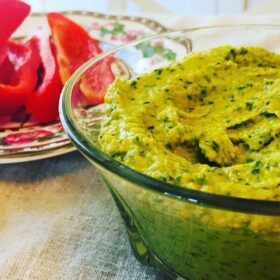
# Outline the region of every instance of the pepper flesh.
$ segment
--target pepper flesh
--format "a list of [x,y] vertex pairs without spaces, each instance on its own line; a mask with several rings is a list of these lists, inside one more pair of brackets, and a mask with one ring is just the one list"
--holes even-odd
[[[84,63],[91,58],[101,53],[102,51],[97,42],[97,41],[90,37],[86,30],[69,19],[58,13],[48,13],[48,19],[57,52],[57,58],[61,80],[64,85],[71,75]],[[115,58],[112,57],[102,60],[83,74],[80,80],[80,90],[88,101],[93,104],[98,104],[103,102],[107,88],[114,80],[114,76],[111,70],[111,65],[115,60]]]
[[0,73],[2,73],[0,80],[0,114],[11,114],[15,112],[20,106],[24,105],[26,100],[33,92],[36,86],[37,82],[37,69],[39,65],[40,61],[39,56],[39,52],[35,41],[32,39],[27,42],[23,44],[18,42],[12,41],[8,41],[7,46],[7,51],[6,56],[4,62],[0,66]]
[[75,71],[79,67],[85,62],[92,57],[102,52],[96,41],[90,37],[86,30],[61,14],[57,13],[48,13],[48,20],[56,49],[57,51],[57,59],[59,67],[59,72],[62,81],[64,85],[68,79]]
[[92,66],[81,76],[80,81],[80,89],[88,101],[93,104],[99,104],[104,102],[104,97],[108,88],[108,86],[112,84],[115,78],[112,72],[111,67],[112,63],[116,60],[114,57],[109,57],[101,60],[97,62]]
[[[28,15],[31,9],[30,5],[27,4],[23,2],[15,0],[11,1],[12,0],[1,0],[0,3],[0,24],[1,28],[0,39],[0,65],[5,59],[7,49],[7,45],[6,43],[12,34]],[[10,16],[12,15],[17,15],[15,16]]]
[[54,54],[54,48],[49,36],[48,32],[44,30],[34,36],[34,40],[36,40],[40,52],[40,56],[41,62],[40,68],[42,71],[42,81],[35,92],[30,96],[25,104],[28,112],[37,120],[41,122],[48,122],[53,120],[58,117],[58,105],[60,94],[62,89],[62,85],[59,74],[57,63]]

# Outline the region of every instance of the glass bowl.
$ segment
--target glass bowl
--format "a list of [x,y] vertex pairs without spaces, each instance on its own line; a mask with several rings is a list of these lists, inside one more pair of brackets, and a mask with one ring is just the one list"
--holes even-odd
[[[127,79],[165,65],[174,60],[180,60],[191,52],[222,45],[243,46],[261,46],[276,52],[280,51],[280,26],[256,25],[244,25],[240,26],[218,26],[199,28],[156,35],[138,40],[110,51],[88,61],[70,78],[63,91],[60,102],[60,117],[65,130],[76,147],[100,172],[114,199],[126,226],[132,248],[138,260],[157,268],[170,277],[176,279],[280,279],[280,202],[237,198],[200,192],[154,179],[129,168],[111,158],[101,151],[98,142],[100,122],[104,116],[103,106],[93,106],[83,96],[79,88],[83,76],[109,58],[115,58],[115,63],[110,66],[114,74]],[[101,79],[106,79],[106,73]]]

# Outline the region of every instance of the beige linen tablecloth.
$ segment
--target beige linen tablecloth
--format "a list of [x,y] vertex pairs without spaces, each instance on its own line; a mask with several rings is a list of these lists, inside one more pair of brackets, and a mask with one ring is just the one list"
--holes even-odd
[[[59,280],[90,279],[164,279],[164,277],[151,268],[140,265],[132,255],[124,226],[112,199],[108,191],[93,167],[76,151],[70,154],[33,162],[5,165],[0,165],[0,279],[8,280],[45,279]],[[280,16],[240,17],[170,17],[168,21],[165,17],[149,15],[153,18],[172,28],[185,28],[193,26],[224,23],[258,22],[267,23],[280,23]]]
[[20,280],[31,279],[55,279],[59,280],[86,279],[162,279],[151,268],[142,266],[133,257],[122,221],[109,193],[101,181],[94,168],[76,151],[70,154],[35,162],[0,166],[0,211],[1,215],[0,226],[0,279],[16,279]]

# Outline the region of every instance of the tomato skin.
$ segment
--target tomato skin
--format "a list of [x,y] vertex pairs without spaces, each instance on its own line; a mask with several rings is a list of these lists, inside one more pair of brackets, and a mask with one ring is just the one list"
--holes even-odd
[[[0,79],[0,114],[3,115],[8,114],[12,114],[21,106],[23,106],[28,97],[32,94],[36,86],[37,82],[37,69],[40,63],[39,54],[38,49],[34,40],[30,40],[24,44],[18,42],[12,41],[8,41],[7,46],[7,51],[5,59],[0,66],[0,72],[3,75]],[[3,74],[6,73],[6,76]]]
[[69,78],[77,69],[79,67],[90,58],[95,56],[102,52],[102,51],[97,42],[97,41],[90,37],[86,30],[74,22],[67,18],[61,14],[57,13],[48,13],[47,17],[50,26],[53,39],[57,54],[57,60],[59,67],[59,71],[61,79],[64,85]]
[[50,36],[47,31],[42,30],[32,38],[36,41],[39,49],[40,57],[41,61],[42,79],[41,83],[33,94],[30,96],[25,104],[28,113],[29,113],[37,120],[41,122],[49,122],[56,119],[58,116],[58,105],[60,94],[62,89],[62,85],[59,74],[58,67],[54,54],[54,51]]

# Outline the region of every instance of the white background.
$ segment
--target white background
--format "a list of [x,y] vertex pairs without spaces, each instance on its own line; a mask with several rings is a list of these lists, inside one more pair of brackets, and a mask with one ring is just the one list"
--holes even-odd
[[100,12],[104,13],[118,11],[124,11],[132,14],[138,14],[142,12],[150,12],[167,13],[179,15],[198,15],[233,14],[237,14],[256,9],[259,5],[260,10],[262,9],[261,5],[265,5],[265,2],[280,2],[280,1],[250,0],[23,0],[32,5],[33,11],[39,11],[41,12],[53,10],[87,10]]

